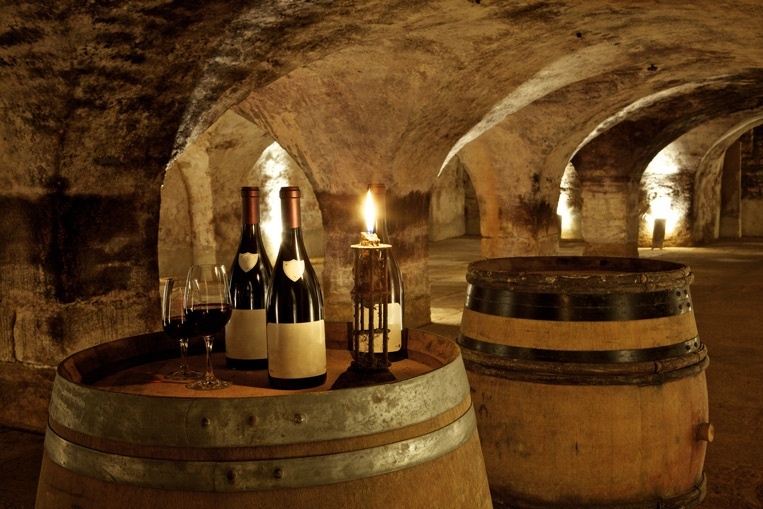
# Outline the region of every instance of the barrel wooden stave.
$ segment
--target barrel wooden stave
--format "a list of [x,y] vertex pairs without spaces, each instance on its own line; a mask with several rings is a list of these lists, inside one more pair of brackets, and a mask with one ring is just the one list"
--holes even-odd
[[578,507],[656,502],[673,499],[694,491],[703,481],[702,469],[707,443],[698,441],[693,430],[707,419],[707,401],[704,397],[705,379],[701,376],[680,382],[646,387],[628,386],[573,386],[538,384],[470,374],[470,381],[487,471],[494,497],[510,507],[524,507],[529,503],[547,502],[550,507],[571,505]]
[[541,348],[559,350],[578,350],[583,351],[637,349],[658,347],[671,344],[679,338],[687,340],[697,337],[698,334],[693,314],[688,313],[676,316],[630,321],[616,322],[616,328],[612,322],[595,322],[543,321],[515,318],[511,319],[464,309],[460,330],[464,336],[493,343],[529,348]]
[[[516,508],[687,507],[699,503],[704,496],[705,479],[702,471],[707,443],[697,438],[697,427],[709,421],[705,371],[708,361],[705,347],[699,342],[688,285],[693,278],[688,268],[667,262],[565,257],[560,259],[539,257],[480,261],[470,265],[467,277],[470,284],[459,337],[467,370],[491,489],[496,506]],[[595,302],[616,307],[619,301],[642,303],[646,309],[655,291],[663,311],[642,310],[635,314],[648,317],[630,320],[612,318],[625,314],[615,310],[591,311],[602,315],[600,320],[564,320],[559,317],[587,314],[578,309],[538,310],[540,318],[532,319],[533,305],[543,304],[581,306],[591,294],[597,296]],[[490,288],[481,294],[470,310],[470,291],[481,284]],[[639,361],[604,363],[596,358],[635,358]],[[510,310],[505,316],[485,311]],[[523,306],[523,294],[532,295]],[[575,362],[563,362],[565,358],[581,359]],[[677,356],[663,358],[665,351]],[[579,260],[582,271],[575,272]]]

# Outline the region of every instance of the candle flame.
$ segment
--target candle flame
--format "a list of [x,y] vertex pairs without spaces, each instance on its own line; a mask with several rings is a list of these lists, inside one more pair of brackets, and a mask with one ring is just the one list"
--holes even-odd
[[376,214],[374,202],[372,196],[370,189],[367,193],[364,208],[365,219],[367,232],[374,233],[375,229]]

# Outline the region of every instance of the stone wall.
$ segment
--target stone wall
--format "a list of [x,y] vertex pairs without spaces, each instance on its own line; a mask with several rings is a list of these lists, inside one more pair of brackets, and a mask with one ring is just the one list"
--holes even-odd
[[[0,253],[0,425],[43,430],[54,367],[68,354],[109,340],[160,330],[158,240],[161,192],[166,166],[188,143],[228,109],[238,89],[231,89],[232,84],[246,80],[250,85],[273,79],[278,70],[304,58],[304,52],[287,50],[281,34],[298,18],[297,25],[305,26],[312,19],[311,9],[224,0],[200,3],[164,4],[139,0],[105,3],[65,1],[57,2],[13,2],[0,5],[0,125],[0,208],[2,212]],[[182,224],[192,220],[180,211],[170,220]],[[281,20],[272,39],[266,37],[274,20]]]

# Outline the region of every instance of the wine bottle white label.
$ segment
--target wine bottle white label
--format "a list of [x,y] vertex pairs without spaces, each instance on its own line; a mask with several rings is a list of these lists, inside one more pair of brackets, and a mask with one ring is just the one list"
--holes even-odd
[[266,309],[249,310],[243,309],[234,309],[225,330],[226,348],[226,356],[235,359],[246,360],[267,359],[267,344]]
[[288,261],[284,261],[283,266],[284,272],[288,278],[295,282],[299,280],[303,275],[305,268],[305,264],[304,260],[290,260]]
[[[388,352],[396,352],[402,349],[402,306],[398,303],[388,303]],[[369,347],[368,336],[362,333],[359,337],[359,348],[361,352],[369,352]],[[380,333],[374,336],[374,353],[383,353],[382,334]],[[369,309],[363,307],[364,317],[364,322],[368,327],[369,321]],[[379,313],[378,304],[374,308],[374,321],[377,322]],[[379,323],[374,323],[374,329],[380,329]]]
[[250,253],[238,253],[238,263],[241,269],[245,272],[249,272],[257,264],[259,257],[259,253]]
[[268,358],[268,369],[271,376],[278,378],[294,379],[318,376],[326,373],[326,349],[324,320],[314,322],[294,323],[267,323]]

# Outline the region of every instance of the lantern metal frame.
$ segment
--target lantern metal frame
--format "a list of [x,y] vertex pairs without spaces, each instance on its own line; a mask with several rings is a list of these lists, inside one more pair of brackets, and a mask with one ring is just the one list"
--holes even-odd
[[[391,245],[378,243],[371,245],[364,243],[351,246],[354,256],[354,283],[352,293],[354,308],[354,317],[352,331],[352,351],[353,361],[350,368],[364,372],[387,371],[391,364],[388,350],[389,336],[388,313],[388,303],[391,291],[387,267]],[[378,351],[378,340],[381,340],[381,351]],[[367,344],[365,352],[361,346]]]

